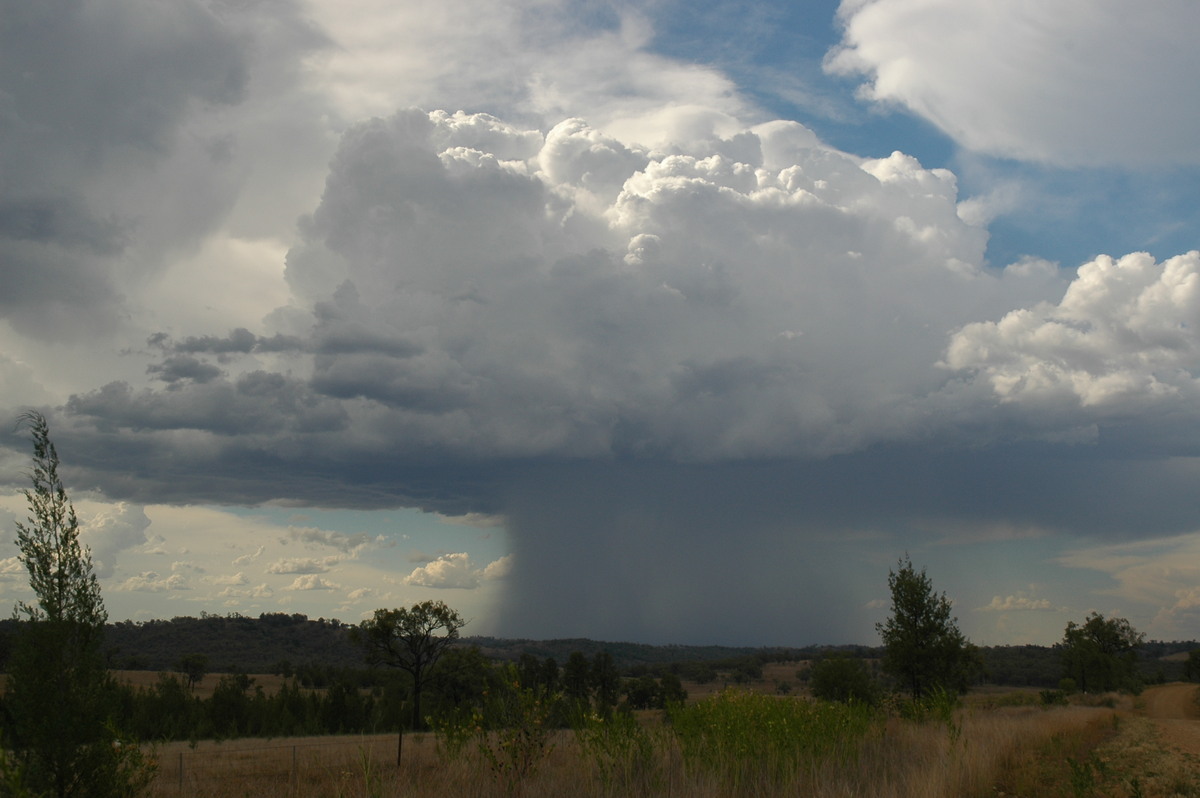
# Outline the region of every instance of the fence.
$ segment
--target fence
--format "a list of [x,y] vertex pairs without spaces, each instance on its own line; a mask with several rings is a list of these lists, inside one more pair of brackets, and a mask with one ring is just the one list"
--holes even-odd
[[[175,743],[160,747],[155,753],[159,767],[151,790],[154,796],[210,796],[230,795],[289,796],[303,794],[344,794],[356,792],[355,785],[364,785],[395,766],[397,735],[389,734],[352,737],[307,738],[303,741],[266,743],[262,740],[240,740],[197,744]],[[404,739],[404,762],[417,763],[435,756],[436,744],[430,735],[406,735]]]

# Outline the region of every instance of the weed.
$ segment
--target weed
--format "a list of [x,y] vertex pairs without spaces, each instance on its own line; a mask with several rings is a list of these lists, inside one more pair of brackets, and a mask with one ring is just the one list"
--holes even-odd
[[1066,761],[1070,769],[1070,782],[1073,794],[1077,798],[1086,798],[1091,795],[1095,787],[1095,775],[1091,761],[1087,760],[1077,760],[1067,756]]
[[429,718],[428,722],[435,734],[439,754],[448,761],[456,761],[461,758],[469,743],[481,730],[480,719],[473,707],[462,706],[435,718]]
[[645,794],[653,790],[661,780],[665,741],[656,739],[630,712],[618,712],[608,719],[593,713],[584,717],[575,729],[576,739],[582,753],[593,762],[602,786],[610,794]]
[[521,795],[526,781],[532,777],[553,748],[549,740],[551,730],[547,721],[553,709],[553,700],[529,689],[523,689],[514,683],[511,691],[505,691],[500,698],[494,701],[490,714],[502,724],[496,732],[481,731],[478,737],[478,747],[492,774],[508,798],[516,798]]
[[715,772],[723,781],[735,785],[764,780],[777,783],[785,782],[800,772],[825,762],[847,763],[856,758],[861,742],[876,725],[878,715],[866,705],[817,702],[729,690],[688,706],[675,708],[669,717],[687,765]]

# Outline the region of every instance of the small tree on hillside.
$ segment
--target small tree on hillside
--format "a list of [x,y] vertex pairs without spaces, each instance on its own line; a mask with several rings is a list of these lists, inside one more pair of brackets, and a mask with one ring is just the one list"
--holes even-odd
[[[410,609],[376,610],[372,619],[363,622],[352,631],[352,637],[364,648],[368,662],[401,669],[412,677],[413,689],[411,727],[415,729],[423,728],[420,699],[431,669],[445,651],[459,637],[459,630],[466,622],[442,601],[426,601],[413,605]],[[403,732],[398,743],[397,766],[401,759]]]
[[5,698],[7,746],[14,750],[28,787],[36,794],[63,796],[133,795],[145,787],[153,773],[145,766],[136,747],[114,748],[107,709],[113,692],[102,649],[107,617],[89,550],[80,543],[77,516],[58,475],[59,460],[44,416],[31,412],[21,417],[32,433],[34,447],[32,489],[24,491],[31,513],[26,523],[17,523],[18,558],[28,571],[35,602],[19,602],[14,614],[19,626],[9,669]]
[[978,652],[957,627],[957,619],[951,615],[951,603],[944,594],[938,595],[934,593],[931,581],[923,568],[918,574],[907,555],[898,562],[897,570],[889,572],[888,582],[892,598],[892,616],[876,626],[885,647],[883,670],[897,678],[914,699],[940,688],[963,692],[980,662]]

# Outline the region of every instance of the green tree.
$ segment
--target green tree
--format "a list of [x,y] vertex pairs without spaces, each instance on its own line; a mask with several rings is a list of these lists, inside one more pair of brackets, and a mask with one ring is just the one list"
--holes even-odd
[[191,653],[180,658],[177,664],[177,670],[186,677],[189,690],[194,692],[196,685],[201,681],[207,673],[209,660],[205,654]]
[[1106,619],[1102,614],[1092,612],[1082,625],[1072,622],[1068,623],[1060,646],[1065,677],[1073,679],[1081,692],[1102,692],[1112,690],[1140,691],[1141,685],[1137,675],[1137,648],[1144,641],[1144,635],[1136,631],[1127,619],[1119,618]]
[[809,687],[814,696],[821,699],[846,703],[855,702],[874,704],[878,697],[878,690],[865,664],[861,659],[840,654],[836,654],[823,659],[813,665],[809,675]]
[[18,558],[28,572],[35,602],[19,602],[13,614],[19,625],[9,669],[5,703],[8,722],[6,746],[11,747],[32,793],[60,796],[130,795],[145,787],[152,774],[135,746],[113,746],[116,738],[109,717],[115,691],[106,667],[102,646],[107,617],[89,550],[80,543],[78,519],[58,473],[59,459],[44,416],[33,411],[21,417],[32,433],[34,455],[31,475],[32,488],[23,492],[31,512],[26,523],[17,523]]
[[[420,702],[430,671],[441,656],[459,636],[459,629],[467,623],[457,613],[443,602],[431,600],[416,604],[408,609],[376,610],[372,619],[364,621],[352,631],[352,637],[364,648],[369,662],[397,668],[408,673],[412,679],[412,704],[411,727],[421,729],[424,722]],[[401,731],[396,760],[399,766],[402,751],[403,729]]]
[[592,661],[589,676],[590,685],[597,713],[604,718],[610,718],[620,698],[621,678],[615,666],[612,656],[606,651],[600,651],[595,654]]
[[897,570],[889,572],[888,582],[892,600],[892,616],[876,626],[885,647],[883,670],[895,677],[913,698],[918,698],[936,689],[965,690],[970,679],[980,666],[978,650],[965,637],[957,627],[957,619],[951,615],[951,603],[944,593],[935,595],[931,581],[924,569],[917,573],[907,554],[898,564]]
[[1195,649],[1190,652],[1187,660],[1184,666],[1184,677],[1190,681],[1200,681],[1200,649]]
[[573,651],[569,656],[562,671],[561,680],[564,697],[574,704],[574,708],[585,713],[590,706],[591,688],[591,665],[585,655],[578,651]]

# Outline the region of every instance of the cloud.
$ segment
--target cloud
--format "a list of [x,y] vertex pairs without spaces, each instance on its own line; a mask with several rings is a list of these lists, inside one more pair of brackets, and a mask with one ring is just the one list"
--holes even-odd
[[1200,361],[1200,252],[1192,252],[1158,263],[1146,253],[1130,254],[1118,259],[1103,255],[1079,268],[1076,277],[1057,304],[1047,302],[1010,312],[997,322],[975,322],[964,327],[952,336],[944,362],[949,368],[970,373],[970,380],[986,384],[1001,402],[1038,408],[1060,427],[1071,416],[1083,423],[1155,413],[1191,413],[1198,394]]
[[284,589],[288,591],[324,591],[341,590],[341,585],[326,580],[316,575],[307,575],[303,576],[299,576],[288,586]]
[[337,562],[338,558],[285,558],[270,564],[265,569],[267,573],[280,574],[315,574],[328,572],[331,564]]
[[369,537],[363,533],[350,534],[313,528],[288,527],[288,538],[294,541],[337,549],[346,557],[353,557],[362,551],[371,542]]
[[1037,599],[1021,593],[1014,595],[1010,595],[1005,597],[995,596],[988,605],[978,608],[978,611],[993,612],[1032,611],[1050,611],[1055,609],[1048,599]]
[[185,576],[177,572],[165,577],[154,571],[147,571],[128,578],[116,586],[116,590],[121,591],[156,593],[191,589]]
[[[913,419],[931,417],[925,402],[947,379],[935,366],[945,346],[945,330],[963,325],[984,308],[1001,308],[1028,276],[1015,272],[998,281],[980,268],[986,232],[959,219],[954,177],[900,154],[865,161],[826,148],[799,124],[778,122],[724,135],[709,124],[694,129],[689,151],[654,152],[568,120],[543,136],[489,117],[407,111],[348,130],[334,160],[324,197],[288,256],[287,280],[304,305],[275,317],[306,366],[268,371],[254,340],[239,332],[185,342],[190,358],[220,357],[227,376],[179,381],[165,391],[117,382],[71,398],[67,410],[85,427],[117,431],[153,462],[179,429],[194,430],[213,456],[243,461],[246,435],[289,435],[293,444],[272,454],[303,463],[328,457],[401,460],[433,450],[459,461],[502,458],[635,456],[701,462],[764,456],[823,456],[914,436]],[[352,417],[379,430],[374,442],[342,433]],[[250,491],[267,473],[260,469],[242,485]],[[292,470],[290,491],[305,491]]]
[[442,589],[473,589],[479,587],[482,582],[504,578],[509,572],[511,564],[511,556],[506,556],[494,561],[481,569],[476,567],[467,553],[462,552],[442,555],[428,564],[413,570],[405,580],[406,585]]
[[243,565],[253,561],[263,554],[265,550],[265,546],[259,545],[254,552],[241,555],[236,558],[232,561],[232,564],[237,565]]
[[96,577],[104,578],[112,576],[121,551],[135,548],[148,542],[147,530],[151,523],[143,507],[121,502],[107,507],[81,523],[80,539],[91,551]]
[[[963,147],[1000,156],[1074,166],[1200,163],[1200,130],[1187,109],[1196,104],[1200,56],[1190,44],[1190,33],[1200,22],[1200,9],[1186,0],[1159,2],[1131,17],[1127,6],[1118,0],[1075,0],[1058,3],[961,3],[954,0],[844,0],[838,14],[844,29],[841,46],[828,55],[825,68],[837,74],[866,77],[861,94],[872,101],[904,107],[934,124]],[[1163,96],[1175,98],[1164,106]]]

